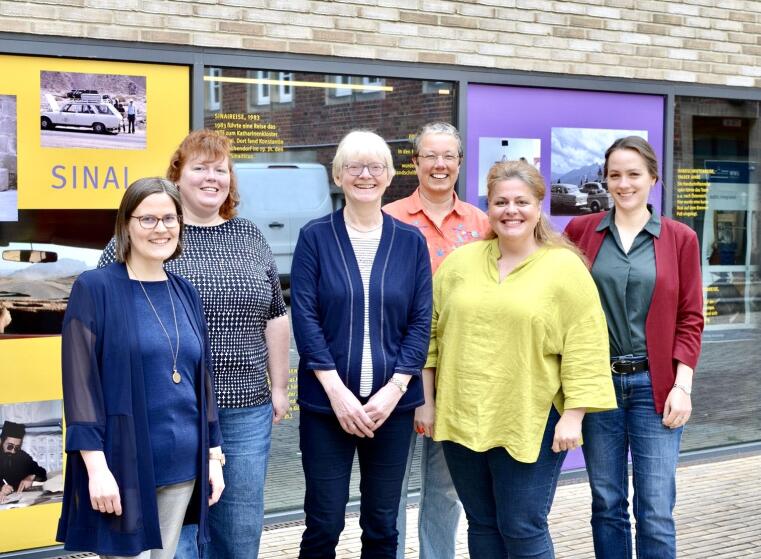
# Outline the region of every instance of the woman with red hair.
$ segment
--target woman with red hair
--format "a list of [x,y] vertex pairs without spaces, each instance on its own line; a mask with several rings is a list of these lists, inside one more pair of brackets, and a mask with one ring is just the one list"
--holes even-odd
[[[206,548],[206,556],[217,558],[257,557],[263,519],[263,493],[270,446],[272,422],[278,423],[288,410],[287,382],[288,374],[289,325],[276,266],[271,250],[258,228],[249,220],[236,216],[239,196],[231,159],[230,142],[225,136],[210,130],[195,130],[184,139],[170,159],[166,177],[179,187],[184,217],[184,247],[182,255],[166,264],[166,269],[188,279],[199,291],[209,329],[214,379],[226,459],[225,480],[227,489],[219,503],[210,510],[209,521],[212,542]],[[184,529],[177,556],[184,558],[196,556],[191,536],[193,529]],[[101,267],[114,260],[113,244],[109,244],[100,260]]]

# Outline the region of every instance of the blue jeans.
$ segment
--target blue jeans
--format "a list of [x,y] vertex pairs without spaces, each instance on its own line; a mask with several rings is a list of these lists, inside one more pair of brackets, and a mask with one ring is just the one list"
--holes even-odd
[[375,433],[373,438],[360,438],[344,432],[334,415],[310,412],[302,409],[300,413],[300,445],[306,485],[304,506],[305,528],[302,538],[299,557],[303,559],[335,559],[335,549],[344,526],[345,508],[349,498],[349,484],[354,453],[358,454],[360,473],[360,499],[361,559],[395,559],[398,535],[396,528],[396,520],[409,443],[408,435],[412,430],[414,411],[393,413]]
[[551,448],[559,413],[553,407],[550,412],[538,459],[534,464],[515,461],[504,448],[498,447],[482,452],[476,452],[451,441],[443,441],[444,451],[451,475],[465,511],[468,522],[468,544],[470,557],[481,559],[517,559],[521,558],[554,559],[554,551],[547,522],[565,453],[554,453]]
[[[205,559],[257,558],[263,523],[264,501],[264,487],[270,447],[272,426],[272,405],[268,403],[260,406],[240,408],[220,408],[219,413],[226,464],[224,468],[225,489],[219,502],[209,509],[211,543],[205,547]],[[198,525],[191,525],[183,528],[175,559],[197,559],[198,555],[196,539]]]
[[583,422],[584,454],[592,492],[592,527],[596,558],[607,559],[628,559],[632,557],[631,528],[628,511],[628,483],[627,452],[631,453],[633,475],[634,497],[633,510],[636,521],[636,546],[638,559],[672,559],[676,557],[675,527],[672,514],[676,498],[675,478],[682,428],[670,429],[662,425],[662,416],[655,411],[649,371],[623,375],[612,375],[619,409],[586,415]]
[[405,547],[407,491],[415,445],[419,439],[422,445],[420,466],[421,470],[420,481],[421,485],[418,520],[419,559],[455,559],[456,534],[462,509],[447,466],[441,443],[417,434],[413,430],[410,444],[397,521],[397,529],[399,533],[399,543],[397,551],[397,559],[404,559]]

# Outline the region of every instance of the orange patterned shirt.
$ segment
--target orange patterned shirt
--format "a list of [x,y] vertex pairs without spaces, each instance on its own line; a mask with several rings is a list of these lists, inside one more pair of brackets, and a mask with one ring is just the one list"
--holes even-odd
[[431,266],[434,273],[446,256],[460,246],[479,240],[485,239],[491,231],[486,214],[477,207],[462,201],[453,192],[454,200],[454,205],[452,209],[442,222],[441,227],[436,226],[432,219],[426,213],[422,205],[418,188],[410,196],[385,205],[383,211],[405,223],[416,226],[425,237],[431,260]]

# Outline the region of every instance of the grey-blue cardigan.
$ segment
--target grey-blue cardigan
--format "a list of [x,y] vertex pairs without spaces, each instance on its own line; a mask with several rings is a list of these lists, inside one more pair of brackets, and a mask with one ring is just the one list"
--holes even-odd
[[[364,293],[359,269],[343,218],[343,209],[308,223],[302,228],[294,253],[291,274],[291,299],[294,336],[300,356],[298,375],[298,403],[303,408],[315,412],[332,413],[330,402],[313,370],[336,370],[348,388],[362,401],[359,394],[363,342],[364,306]],[[416,228],[383,214],[382,235],[371,271],[369,291],[369,322],[373,368],[372,395],[385,385],[395,372],[413,375],[407,390],[394,411],[413,409],[424,402],[420,374],[427,355],[432,307],[432,294],[430,258],[424,238]]]
[[[66,431],[65,449],[67,453],[63,506],[56,539],[64,542],[66,550],[95,552],[101,555],[134,556],[147,549],[161,548],[161,544],[141,354],[137,331],[140,326],[133,312],[131,284],[124,264],[114,263],[104,268],[85,272],[79,276],[72,289],[64,319],[62,341],[62,373]],[[198,468],[199,476],[193,498],[188,508],[188,521],[199,522],[199,547],[208,541],[208,448],[222,444],[212,383],[207,330],[200,299],[194,287],[180,276],[166,272],[200,340],[204,340],[201,363],[195,372],[200,414],[201,449]],[[102,450],[119,487],[123,512],[120,517],[93,510],[90,503],[88,476],[80,450]]]

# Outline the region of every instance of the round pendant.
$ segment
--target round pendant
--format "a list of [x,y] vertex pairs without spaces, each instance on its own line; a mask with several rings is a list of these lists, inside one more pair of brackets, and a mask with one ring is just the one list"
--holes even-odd
[[182,381],[180,373],[176,370],[174,370],[172,374],[172,379],[175,384],[178,384]]

